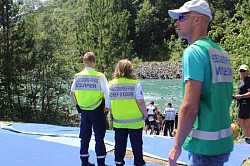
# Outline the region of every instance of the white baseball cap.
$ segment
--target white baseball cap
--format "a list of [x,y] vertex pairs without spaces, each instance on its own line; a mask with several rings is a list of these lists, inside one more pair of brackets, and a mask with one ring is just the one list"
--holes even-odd
[[178,19],[179,15],[183,13],[191,12],[192,11],[197,12],[204,15],[208,16],[210,19],[211,21],[212,19],[211,10],[208,4],[205,0],[192,0],[187,2],[184,5],[178,9],[170,10],[168,10],[168,12],[169,16],[173,19]]
[[249,70],[247,65],[244,64],[240,66],[239,69],[239,70],[243,70],[248,71]]

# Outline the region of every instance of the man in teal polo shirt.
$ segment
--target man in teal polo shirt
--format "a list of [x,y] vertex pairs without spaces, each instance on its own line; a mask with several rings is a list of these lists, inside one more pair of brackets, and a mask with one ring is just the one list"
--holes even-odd
[[181,8],[167,11],[172,19],[177,19],[175,23],[176,31],[179,37],[187,40],[190,46],[185,49],[182,56],[183,76],[183,84],[182,91],[184,98],[179,111],[178,129],[173,147],[169,153],[169,162],[171,166],[175,166],[177,160],[181,153],[181,146],[192,154],[190,161],[190,165],[195,166],[202,165],[217,166],[221,166],[228,161],[230,153],[233,149],[233,142],[232,131],[230,125],[231,123],[229,111],[233,93],[233,81],[231,61],[226,52],[222,50],[219,46],[207,38],[207,31],[209,24],[212,19],[211,11],[206,1],[202,0],[194,0],[186,2]]

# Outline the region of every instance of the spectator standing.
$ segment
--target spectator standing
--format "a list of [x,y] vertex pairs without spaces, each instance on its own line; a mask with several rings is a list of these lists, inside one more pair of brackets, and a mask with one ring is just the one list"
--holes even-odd
[[147,134],[148,129],[152,130],[150,131],[150,135],[154,133],[154,129],[156,124],[156,113],[158,112],[157,108],[154,104],[154,101],[151,101],[149,105],[145,108],[147,108],[148,117],[149,118],[145,119],[145,133]]
[[207,32],[209,24],[212,19],[211,9],[205,0],[190,0],[178,9],[168,11],[171,18],[176,20],[174,24],[177,33],[180,38],[186,39],[190,45],[185,49],[182,56],[183,78],[182,86],[183,100],[179,110],[178,129],[175,138],[174,144],[169,154],[169,162],[170,166],[176,166],[176,162],[181,153],[181,147],[192,153],[189,165],[198,165],[221,166],[227,161],[233,148],[233,139],[229,109],[232,100],[233,90],[233,72],[230,58],[225,51],[212,41],[207,36]]
[[156,135],[160,135],[160,133],[162,129],[162,120],[163,122],[162,118],[163,118],[161,113],[158,111],[156,117],[156,122],[155,129],[156,127],[155,131],[156,129],[155,133]]
[[239,68],[239,72],[242,80],[239,86],[238,87],[238,94],[234,96],[237,99],[239,107],[238,119],[238,123],[242,129],[245,135],[245,142],[249,144],[250,144],[250,84],[249,69],[247,65],[241,65]]
[[[80,132],[79,136],[81,140],[80,145],[80,158],[83,166],[94,166],[95,164],[89,162],[89,154],[88,152],[89,144],[92,134],[92,126],[94,131],[96,144],[95,149],[97,160],[98,166],[105,166],[106,148],[104,142],[104,138],[106,130],[106,120],[104,110],[104,105],[108,108],[110,108],[109,89],[108,83],[106,78],[104,74],[96,71],[95,72],[96,58],[93,52],[88,52],[84,54],[83,60],[85,67],[85,69],[79,73],[75,74],[74,80],[72,84],[71,89],[70,95],[74,104],[75,104],[79,114],[81,112],[81,117]],[[104,104],[103,93],[106,95],[105,104]]]
[[134,165],[139,166],[145,165],[145,161],[143,159],[143,151],[142,144],[143,146],[142,135],[144,123],[144,119],[148,117],[147,116],[146,105],[144,99],[142,88],[140,82],[136,78],[133,72],[133,66],[131,62],[127,59],[123,59],[118,62],[115,68],[114,75],[113,73],[114,79],[110,83],[110,93],[111,107],[111,111],[113,118],[113,123],[115,134],[115,162],[116,166],[123,166],[125,163],[124,159],[126,152],[127,139],[129,134],[130,140],[134,157]]
[[165,119],[164,125],[165,123],[164,130],[164,134],[162,135],[167,136],[168,136],[168,131],[169,133],[169,134],[172,138],[173,137],[172,134],[172,133],[174,129],[174,123],[176,111],[173,107],[172,109],[172,103],[168,103],[167,105],[167,109],[166,107],[164,111]]

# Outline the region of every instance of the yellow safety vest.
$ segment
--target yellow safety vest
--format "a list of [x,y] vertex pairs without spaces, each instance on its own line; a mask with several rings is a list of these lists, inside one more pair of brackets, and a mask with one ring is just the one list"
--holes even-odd
[[75,74],[75,95],[78,105],[84,110],[93,110],[98,107],[101,103],[103,98],[103,95],[101,91],[100,82],[100,77],[105,75],[102,73],[98,72],[94,70],[90,70],[84,69],[82,72]]
[[111,106],[113,118],[113,126],[116,128],[121,128],[138,129],[143,127],[144,123],[143,115],[141,112],[136,100],[136,86],[138,82],[139,81],[131,79],[125,78],[120,78],[118,79],[114,79],[109,83],[110,85],[110,96]]

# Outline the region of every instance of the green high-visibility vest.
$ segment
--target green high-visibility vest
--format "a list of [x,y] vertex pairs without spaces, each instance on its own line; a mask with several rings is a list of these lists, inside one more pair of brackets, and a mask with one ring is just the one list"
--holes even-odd
[[230,59],[226,52],[225,52],[217,45],[210,40],[205,38],[197,40],[194,44],[200,47],[209,57],[212,76],[212,80],[211,85],[201,96],[199,106],[199,111],[195,122],[192,130],[190,134],[186,139],[183,146],[186,150],[194,154],[205,155],[218,155],[228,153],[233,150],[233,138],[231,126],[231,121],[229,111],[232,97],[233,93],[233,83],[232,68]]

